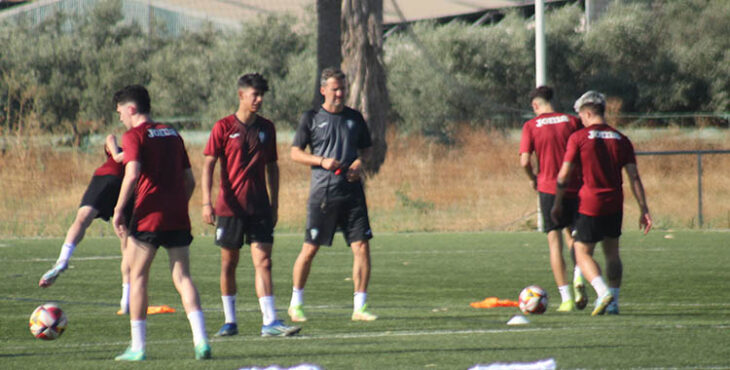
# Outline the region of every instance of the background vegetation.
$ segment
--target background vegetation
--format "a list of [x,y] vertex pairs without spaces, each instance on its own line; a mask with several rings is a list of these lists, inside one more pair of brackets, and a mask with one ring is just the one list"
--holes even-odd
[[[153,96],[153,107],[156,117],[208,126],[235,107],[235,78],[243,72],[261,71],[273,84],[264,112],[281,127],[292,127],[308,104],[316,56],[312,23],[298,26],[293,18],[278,16],[246,21],[238,32],[221,33],[209,27],[177,37],[166,35],[161,24],[147,35],[138,24],[124,23],[119,0],[101,1],[89,17],[66,18],[62,13],[33,28],[25,25],[31,22],[4,23],[0,35],[0,126],[6,134],[34,124],[44,131],[73,134],[77,142],[88,133],[98,131],[113,122],[110,94],[127,83],[147,84]],[[574,98],[587,89],[600,89],[615,98],[617,112],[730,112],[730,2],[722,0],[693,0],[689,1],[651,2],[617,1],[588,32],[582,25],[582,10],[576,5],[560,7],[547,14],[548,68],[550,83],[557,87],[559,105],[568,111]],[[390,36],[384,43],[393,121],[400,130],[443,135],[453,133],[456,124],[467,122],[473,125],[499,126],[519,124],[527,110],[526,96],[534,82],[534,34],[532,21],[517,13],[509,13],[496,25],[474,26],[456,21],[445,25],[425,21]]]

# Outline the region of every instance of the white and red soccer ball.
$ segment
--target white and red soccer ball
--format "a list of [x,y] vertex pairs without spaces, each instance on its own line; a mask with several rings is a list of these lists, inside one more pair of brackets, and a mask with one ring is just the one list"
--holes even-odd
[[37,307],[30,316],[29,323],[30,331],[35,338],[46,340],[54,340],[61,336],[67,325],[67,318],[63,311],[55,304],[51,303],[47,303]]
[[546,311],[548,304],[548,295],[542,288],[536,285],[532,285],[525,288],[520,292],[519,299],[519,309],[526,314],[541,314]]

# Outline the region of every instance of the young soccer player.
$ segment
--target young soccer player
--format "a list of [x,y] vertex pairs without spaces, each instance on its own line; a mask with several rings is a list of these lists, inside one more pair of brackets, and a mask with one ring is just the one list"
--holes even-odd
[[[585,281],[575,260],[573,249],[572,227],[577,212],[579,179],[575,175],[570,181],[563,199],[563,209],[562,218],[557,222],[553,222],[550,214],[555,198],[555,185],[557,176],[565,151],[566,144],[570,135],[582,127],[577,117],[555,111],[552,105],[553,89],[547,86],[540,86],[530,93],[531,105],[536,117],[526,122],[523,127],[520,148],[520,163],[530,180],[531,186],[538,191],[544,231],[547,235],[551,268],[563,302],[556,311],[569,312],[577,308],[583,310],[588,302],[585,293]],[[574,263],[573,295],[566,274],[566,267],[563,255],[563,235]],[[533,152],[537,154],[538,174],[534,173],[531,158]]]
[[[82,240],[86,230],[96,217],[107,221],[112,217],[114,206],[118,197],[124,171],[123,162],[123,153],[118,146],[115,135],[107,135],[105,145],[106,162],[96,169],[82,199],[74,221],[68,230],[57,261],[51,269],[44,273],[39,281],[39,286],[45,288],[50,287],[60,275],[64,271],[68,268],[68,263],[75,249]],[[129,263],[126,251],[126,237],[120,237],[120,248],[122,256],[121,265],[122,282],[123,290],[118,314],[128,314],[129,294]],[[127,216],[131,215],[131,204],[126,210]]]
[[[273,230],[277,220],[279,180],[279,169],[277,163],[276,134],[273,123],[259,115],[264,95],[268,90],[268,82],[259,73],[243,74],[238,80],[239,105],[236,112],[216,122],[204,151],[205,159],[202,171],[202,215],[204,222],[213,225],[217,221],[215,243],[221,247],[221,263],[220,286],[225,318],[224,324],[216,335],[221,336],[237,335],[238,331],[236,313],[236,270],[239,260],[240,250],[244,243],[250,244],[250,250],[255,272],[255,287],[262,315],[261,336],[289,336],[300,332],[300,327],[286,325],[277,318],[274,301],[271,258],[273,243]],[[220,189],[214,208],[211,200],[211,191],[215,166],[219,159],[221,164],[220,177]]]
[[[592,315],[619,314],[618,298],[622,279],[622,264],[619,253],[619,240],[621,233],[623,212],[622,169],[627,173],[631,189],[638,203],[640,211],[639,225],[646,235],[652,227],[652,219],[649,213],[644,190],[637,168],[633,145],[627,137],[606,123],[604,116],[606,102],[603,94],[589,90],[576,101],[574,108],[579,115],[585,127],[574,133],[569,138],[563,163],[557,178],[556,191],[556,199],[551,212],[554,220],[559,219],[563,211],[561,202],[565,194],[568,180],[579,163],[582,185],[579,192],[579,206],[575,229],[575,250],[576,258],[584,275],[588,279],[598,295]],[[597,242],[602,242],[606,263],[608,286],[604,281],[599,267],[592,256]]]
[[[130,309],[131,343],[125,352],[114,359],[120,361],[138,361],[146,359],[146,318],[148,302],[147,288],[150,268],[159,246],[165,247],[168,253],[173,283],[179,293],[193,333],[195,359],[211,359],[211,351],[205,329],[205,323],[197,290],[190,275],[189,256],[189,246],[192,240],[188,210],[188,203],[195,184],[188,157],[183,141],[176,130],[166,125],[153,122],[150,117],[150,98],[146,89],[139,85],[132,85],[115,92],[114,102],[121,121],[127,129],[122,138],[122,145],[125,150],[125,172],[118,200],[114,209],[113,223],[118,236],[128,235],[128,246],[132,255],[130,266]],[[123,210],[134,197],[133,215],[128,227]]]

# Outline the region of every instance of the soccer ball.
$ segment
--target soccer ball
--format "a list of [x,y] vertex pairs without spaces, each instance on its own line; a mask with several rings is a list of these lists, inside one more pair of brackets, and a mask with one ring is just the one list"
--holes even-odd
[[526,314],[541,314],[546,311],[548,304],[548,295],[542,288],[536,285],[531,285],[522,290],[519,296],[519,307],[522,312]]
[[37,307],[30,316],[29,323],[30,331],[35,338],[46,340],[54,340],[61,336],[67,325],[67,318],[63,311],[55,304],[51,303],[47,303]]

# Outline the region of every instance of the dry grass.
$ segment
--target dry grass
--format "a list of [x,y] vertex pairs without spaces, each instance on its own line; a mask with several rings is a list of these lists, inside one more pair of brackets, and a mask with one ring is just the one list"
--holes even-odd
[[[402,137],[390,133],[388,155],[380,173],[367,181],[367,190],[371,221],[375,231],[416,231],[527,230],[535,227],[536,198],[518,164],[518,150],[519,132],[493,132],[465,128],[458,133],[457,145],[445,146],[421,137]],[[5,149],[0,157],[0,237],[62,236],[75,215],[78,204],[93,171],[104,159],[101,149],[92,153],[24,145],[19,140],[5,141]],[[641,156],[638,160],[652,212],[660,228],[689,228],[697,226],[697,181],[695,156]],[[301,232],[305,217],[305,204],[309,187],[309,170],[305,167],[294,163],[288,158],[289,146],[283,142],[279,148],[281,173],[280,220],[277,230],[281,232]],[[703,157],[704,222],[707,228],[730,228],[730,210],[727,205],[730,194],[726,173],[730,172],[730,155],[709,155]],[[683,131],[678,130],[627,131],[638,151],[713,149],[727,149],[728,132],[707,130]],[[210,234],[213,228],[201,225],[199,188],[191,201],[191,216],[195,234]],[[635,202],[626,188],[627,195],[625,224],[632,228],[638,218]],[[202,165],[202,145],[189,144],[188,150],[197,177]],[[95,222],[89,231],[89,235],[111,235],[111,228],[105,223]]]

